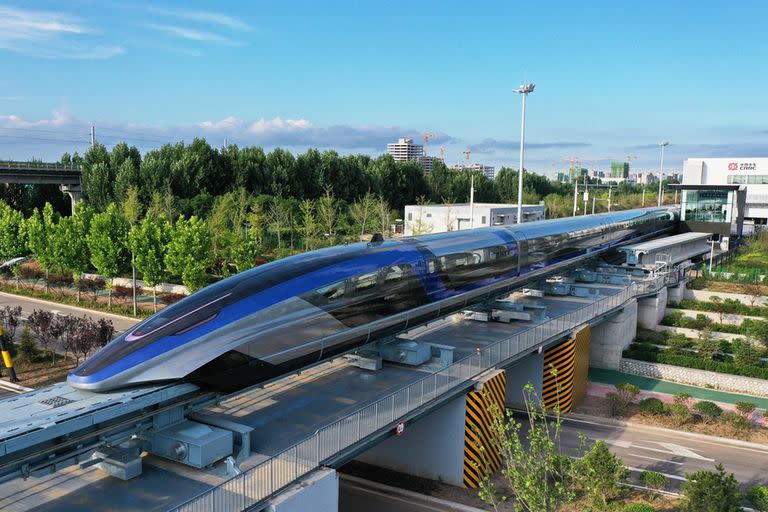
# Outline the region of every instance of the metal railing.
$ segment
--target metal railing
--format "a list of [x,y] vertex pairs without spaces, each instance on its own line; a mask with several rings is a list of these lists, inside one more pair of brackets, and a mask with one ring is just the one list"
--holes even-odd
[[389,395],[318,430],[308,438],[215,487],[174,508],[173,512],[215,512],[243,510],[262,502],[297,479],[315,469],[324,461],[354,445],[369,436],[385,428],[392,428],[403,417],[478,375],[500,364],[522,355],[527,351],[542,346],[546,342],[619,307],[634,297],[657,291],[664,286],[665,276],[661,275],[645,281],[633,283],[618,294],[601,299],[583,308],[560,316],[487,346],[447,367]]
[[7,170],[7,169],[16,170],[34,170],[38,171],[42,170],[49,171],[74,172],[72,171],[80,172],[81,170],[80,166],[76,166],[72,164],[67,165],[58,163],[28,162],[0,161],[0,169]]

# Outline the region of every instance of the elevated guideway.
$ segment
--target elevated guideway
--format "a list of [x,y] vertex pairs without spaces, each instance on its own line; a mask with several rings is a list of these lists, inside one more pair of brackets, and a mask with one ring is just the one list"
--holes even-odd
[[[636,271],[609,272],[604,265],[580,263],[580,278],[567,293],[490,296],[469,315],[455,314],[402,334],[395,340],[398,351],[407,352],[409,341],[432,348],[432,359],[418,366],[386,362],[379,370],[365,370],[355,357],[341,357],[284,378],[225,397],[204,392],[189,384],[168,385],[104,395],[53,387],[32,394],[14,408],[14,421],[0,421],[0,474],[10,477],[46,474],[67,466],[67,493],[60,495],[51,489],[60,487],[61,477],[54,475],[27,481],[16,480],[0,485],[0,509],[25,510],[35,501],[30,485],[38,492],[47,485],[57,497],[51,501],[51,510],[66,510],[70,504],[92,501],[93,483],[116,504],[115,510],[135,508],[136,489],[156,489],[163,498],[152,499],[154,510],[239,510],[264,504],[290,484],[321,467],[337,467],[393,435],[398,424],[412,424],[472,388],[479,377],[490,369],[507,367],[531,355],[544,353],[586,326],[597,326],[618,316],[638,298],[652,296],[669,285],[670,273],[654,275]],[[92,467],[95,463],[113,474],[127,469],[109,466],[120,458],[108,450],[133,449],[150,444],[156,451],[162,439],[156,434],[172,430],[181,424],[206,425],[217,431],[232,431],[230,457],[214,465],[200,463],[204,471],[173,463],[173,451],[143,456],[147,472],[128,485]],[[479,311],[506,312],[498,322],[480,322],[469,319]],[[172,494],[160,492],[171,473],[180,479]],[[71,401],[54,408],[44,401],[58,397]],[[544,280],[529,286],[545,290]],[[7,411],[7,400],[1,400],[0,405]],[[365,356],[367,347],[356,355]]]

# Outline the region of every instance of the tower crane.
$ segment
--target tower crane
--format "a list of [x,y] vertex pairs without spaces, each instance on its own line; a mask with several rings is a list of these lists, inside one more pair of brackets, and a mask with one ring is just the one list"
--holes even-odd
[[425,132],[423,137],[424,143],[423,152],[424,150],[424,156],[428,156],[428,144],[430,139],[435,137],[435,134],[427,132]]

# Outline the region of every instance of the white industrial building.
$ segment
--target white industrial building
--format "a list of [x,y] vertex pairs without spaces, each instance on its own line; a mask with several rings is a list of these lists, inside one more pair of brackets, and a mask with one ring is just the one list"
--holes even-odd
[[489,166],[478,163],[474,163],[472,164],[457,164],[452,167],[452,170],[466,170],[480,172],[490,179],[495,179],[495,166]]
[[[508,204],[476,203],[472,206],[468,203],[459,204],[415,205],[405,205],[404,234],[408,236],[419,234],[437,233],[483,227],[511,225],[516,223],[517,215],[517,205]],[[523,222],[545,220],[545,208],[543,204],[523,205]]]
[[[684,161],[682,184],[687,186],[696,185],[707,185],[711,186],[726,185],[742,185],[746,190],[743,215],[745,228],[753,224],[757,226],[768,224],[768,158],[758,158],[740,157],[738,158],[689,158]],[[693,196],[694,191],[688,190],[683,193],[692,197],[683,197],[684,202],[693,204],[695,200]]]

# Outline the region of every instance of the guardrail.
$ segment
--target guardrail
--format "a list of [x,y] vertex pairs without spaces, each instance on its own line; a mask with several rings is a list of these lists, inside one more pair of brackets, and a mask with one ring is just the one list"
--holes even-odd
[[76,166],[73,164],[68,165],[57,163],[29,162],[0,161],[0,169],[36,170],[68,171],[70,172],[75,171],[80,172],[81,170],[80,166]]
[[634,282],[620,293],[597,301],[581,309],[563,315],[499,341],[371,404],[318,430],[308,438],[215,487],[174,508],[172,512],[219,512],[239,511],[258,504],[304,475],[319,467],[321,463],[384,428],[393,428],[399,419],[474,377],[547,341],[622,305],[636,296],[658,291],[664,285],[665,275],[641,282]]

